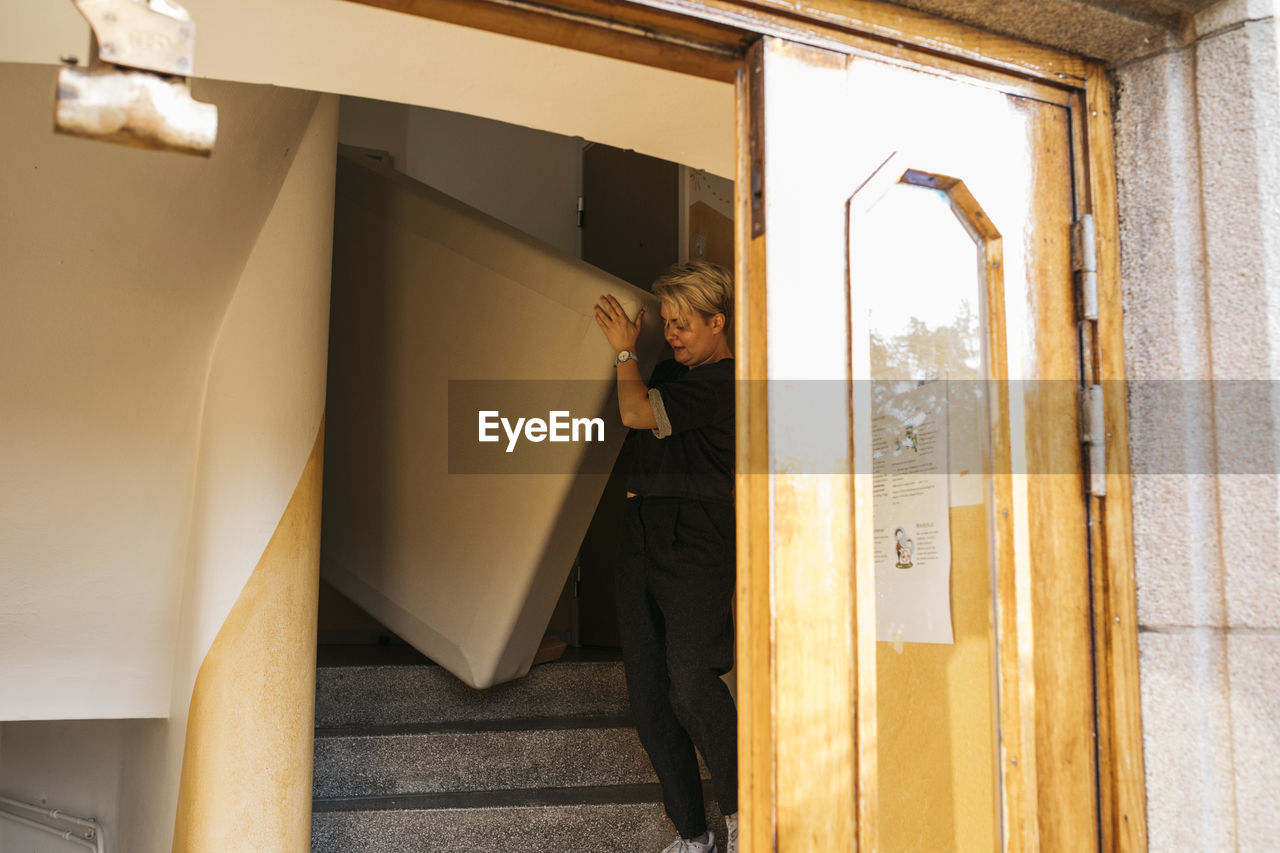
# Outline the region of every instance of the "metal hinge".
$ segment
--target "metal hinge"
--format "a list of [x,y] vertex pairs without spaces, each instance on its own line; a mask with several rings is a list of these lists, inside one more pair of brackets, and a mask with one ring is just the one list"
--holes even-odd
[[1080,440],[1083,446],[1085,487],[1088,494],[1101,497],[1106,495],[1106,436],[1103,386],[1094,383],[1100,378],[1096,340],[1097,322],[1099,317],[1097,271],[1096,225],[1092,214],[1084,214],[1071,227],[1071,259],[1075,279],[1083,387],[1081,391],[1079,420]]
[[1078,304],[1079,319],[1097,321],[1098,315],[1096,228],[1092,214],[1085,214],[1072,225],[1071,236],[1071,248],[1072,268],[1075,273]]
[[1106,438],[1103,387],[1098,384],[1082,389],[1080,400],[1080,440],[1084,447],[1086,488],[1089,494],[1101,497],[1106,495]]

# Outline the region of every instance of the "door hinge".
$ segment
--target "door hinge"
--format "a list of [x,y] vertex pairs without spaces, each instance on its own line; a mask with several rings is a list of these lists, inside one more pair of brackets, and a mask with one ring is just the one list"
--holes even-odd
[[1079,420],[1080,440],[1083,446],[1085,490],[1087,494],[1100,497],[1106,495],[1106,441],[1103,386],[1095,383],[1101,378],[1096,334],[1099,315],[1097,271],[1097,245],[1095,220],[1091,214],[1083,214],[1071,227],[1071,259],[1075,285],[1082,378]]
[[1071,227],[1071,256],[1077,292],[1078,319],[1097,321],[1098,315],[1097,258],[1095,219],[1092,214],[1084,214]]
[[577,227],[580,229],[584,227],[585,217],[585,212],[584,197],[580,196],[577,201]]
[[1082,389],[1080,399],[1080,441],[1084,445],[1085,479],[1087,494],[1101,497],[1106,495],[1106,443],[1105,413],[1103,387],[1099,385],[1092,385]]

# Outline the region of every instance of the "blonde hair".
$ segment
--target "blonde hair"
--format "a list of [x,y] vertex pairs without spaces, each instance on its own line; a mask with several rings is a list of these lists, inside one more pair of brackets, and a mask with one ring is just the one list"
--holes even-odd
[[721,266],[705,261],[698,260],[675,265],[655,281],[651,291],[662,300],[670,303],[683,315],[699,314],[706,322],[715,314],[722,313],[725,317],[724,333],[732,339],[734,283],[732,274]]

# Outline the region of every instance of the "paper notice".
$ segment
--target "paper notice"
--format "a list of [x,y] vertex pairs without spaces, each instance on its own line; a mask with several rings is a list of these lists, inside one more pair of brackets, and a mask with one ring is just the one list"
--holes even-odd
[[948,484],[948,425],[947,382],[935,381],[899,392],[888,384],[877,389],[876,414],[873,420],[873,510],[876,586],[877,641],[953,644],[950,599],[950,571],[951,565]]

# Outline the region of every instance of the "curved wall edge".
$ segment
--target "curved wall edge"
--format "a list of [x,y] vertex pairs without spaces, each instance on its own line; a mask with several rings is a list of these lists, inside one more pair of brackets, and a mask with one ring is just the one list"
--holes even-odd
[[[293,139],[276,153],[288,159],[287,174],[255,243],[221,327],[209,365],[201,424],[181,610],[175,626],[177,649],[173,659],[169,720],[140,747],[121,775],[134,794],[122,807],[120,849],[161,850],[180,843],[187,849],[202,849],[204,817],[188,805],[178,832],[179,794],[185,772],[188,795],[202,797],[210,747],[234,757],[217,725],[242,699],[252,708],[257,699],[197,686],[199,675],[224,627],[229,637],[250,629],[240,617],[229,623],[280,526],[308,468],[323,423],[328,320],[333,180],[337,125],[337,96],[297,93],[310,99],[309,114]],[[228,639],[206,679],[206,685],[255,665],[250,649]],[[301,746],[309,752],[313,732],[296,725],[275,750]],[[314,679],[314,597],[310,605],[311,633],[303,677]],[[284,766],[278,755],[262,766]],[[305,569],[318,574],[318,562]]]
[[276,530],[206,656],[197,677],[190,702],[172,851],[270,850],[303,853],[309,848],[312,786],[316,625],[323,445],[323,424],[303,473]]

